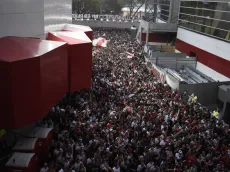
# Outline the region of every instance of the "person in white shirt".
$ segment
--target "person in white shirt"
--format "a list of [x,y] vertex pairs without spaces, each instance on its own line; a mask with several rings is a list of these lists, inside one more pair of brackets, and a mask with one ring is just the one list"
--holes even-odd
[[175,156],[177,160],[179,160],[183,158],[183,153],[180,149],[179,152],[176,153]]
[[65,172],[63,171],[65,170],[61,169],[57,172]]
[[113,172],[120,172],[120,167],[118,163],[116,167],[113,167]]
[[42,168],[41,168],[40,172],[48,172],[49,169],[47,164],[46,162]]

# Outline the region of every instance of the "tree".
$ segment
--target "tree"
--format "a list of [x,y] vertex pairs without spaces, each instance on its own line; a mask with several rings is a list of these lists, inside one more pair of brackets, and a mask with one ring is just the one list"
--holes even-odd
[[122,6],[121,7],[121,3],[120,5],[118,1],[120,0],[104,0],[103,9],[103,11],[107,14],[111,14],[109,13],[116,14],[120,14]]
[[98,14],[100,11],[100,0],[73,0],[72,3],[72,9],[74,13],[79,14]]
[[145,0],[119,0],[119,2],[121,5],[129,8],[129,15],[130,17],[134,17],[138,11],[143,5],[145,2]]

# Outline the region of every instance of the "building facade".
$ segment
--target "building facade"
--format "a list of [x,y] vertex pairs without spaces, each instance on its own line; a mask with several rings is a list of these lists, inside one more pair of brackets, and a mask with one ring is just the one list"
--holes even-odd
[[33,37],[40,38],[44,38],[47,32],[50,31],[58,30],[63,27],[63,24],[68,23],[72,23],[72,0],[14,0],[0,0],[0,37],[9,36]]
[[196,56],[198,61],[196,68],[203,73],[217,81],[230,81],[230,0],[211,1],[213,0],[202,0],[197,1],[193,0],[182,0],[180,5],[180,9],[178,25],[178,30],[176,44],[176,51],[179,52],[187,53],[188,56]]

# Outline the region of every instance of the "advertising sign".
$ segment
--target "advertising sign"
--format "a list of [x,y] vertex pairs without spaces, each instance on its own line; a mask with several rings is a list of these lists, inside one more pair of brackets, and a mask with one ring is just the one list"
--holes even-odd
[[103,20],[101,19],[106,20],[130,20],[137,19],[137,17],[134,18],[134,17],[131,18],[127,16],[113,15],[107,15],[91,14],[72,14],[72,16],[73,20],[86,19],[99,20]]

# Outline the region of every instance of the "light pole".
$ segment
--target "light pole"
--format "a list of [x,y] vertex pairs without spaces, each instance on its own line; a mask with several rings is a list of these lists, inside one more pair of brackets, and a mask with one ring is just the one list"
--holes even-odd
[[147,0],[145,0],[145,19],[147,16],[146,17],[147,12]]

